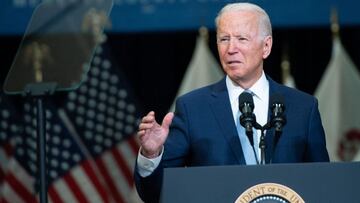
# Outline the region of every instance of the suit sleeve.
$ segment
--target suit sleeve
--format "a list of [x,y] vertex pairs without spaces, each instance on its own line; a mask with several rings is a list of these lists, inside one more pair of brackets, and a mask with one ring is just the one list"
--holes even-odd
[[308,132],[306,154],[305,158],[307,162],[328,162],[329,160],[329,156],[326,147],[325,135],[320,116],[320,113],[318,107],[318,102],[316,98],[314,98],[314,100],[310,115],[308,122],[309,122],[308,127],[309,125]]
[[177,100],[175,116],[171,125],[169,135],[164,145],[164,153],[161,161],[159,165],[152,174],[144,178],[140,176],[136,169],[137,166],[135,166],[134,174],[135,184],[140,197],[144,202],[149,203],[153,203],[159,202],[161,192],[163,176],[163,168],[170,167],[175,167],[184,166],[187,158],[189,148],[187,130],[188,132],[187,119],[187,115],[185,105],[181,100]]

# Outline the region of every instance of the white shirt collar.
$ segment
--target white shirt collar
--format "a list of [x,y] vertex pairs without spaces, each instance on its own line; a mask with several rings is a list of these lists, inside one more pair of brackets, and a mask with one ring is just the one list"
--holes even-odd
[[[256,96],[258,99],[263,100],[267,98],[269,87],[268,80],[267,80],[264,72],[262,72],[262,74],[258,81],[251,87],[248,89],[255,94],[253,95]],[[237,100],[239,95],[244,91],[244,89],[232,81],[229,77],[230,76],[226,76],[226,84],[228,91],[231,104],[232,103],[236,100]]]
[[259,79],[250,89],[258,99],[262,100],[266,99],[267,96],[265,95],[268,95],[269,85],[268,80],[267,80],[264,72],[262,72],[262,76]]

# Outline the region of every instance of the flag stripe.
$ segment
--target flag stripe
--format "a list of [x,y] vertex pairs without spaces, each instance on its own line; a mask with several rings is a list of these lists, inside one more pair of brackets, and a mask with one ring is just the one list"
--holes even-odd
[[[48,203],[54,203],[50,196],[48,196]],[[39,198],[38,201],[39,202],[40,202]],[[49,194],[48,193],[48,195],[49,195]]]
[[3,202],[7,202],[12,203],[14,202],[19,203],[26,203],[19,195],[17,192],[17,189],[13,189],[6,181],[3,185],[2,191],[4,196],[3,197]]
[[106,191],[98,178],[98,177],[92,167],[90,162],[88,161],[86,161],[83,165],[84,171],[90,179],[92,182],[94,186],[99,193],[104,203],[110,202],[109,197]]
[[9,185],[12,188],[16,189],[16,191],[20,198],[26,202],[36,202],[35,198],[33,196],[29,190],[25,187],[24,186],[21,181],[18,180],[12,173],[8,173],[6,176],[6,180],[5,180]]
[[4,151],[8,158],[9,157],[12,155],[13,149],[12,145],[9,143],[4,144],[1,148],[5,150]]
[[3,170],[0,166],[0,196],[1,194],[1,185],[4,179],[5,174],[5,170]]
[[[115,158],[111,152],[109,152],[104,154],[103,159],[105,166],[108,172],[112,179],[113,180],[117,180],[113,182],[119,192],[121,193],[123,197],[128,198],[128,194],[130,193],[131,189],[128,184],[126,178],[121,170],[117,165]],[[125,201],[128,199],[124,199]]]
[[136,136],[134,134],[133,136],[127,139],[126,143],[128,143],[132,150],[135,155],[139,154],[138,153],[139,147],[139,143],[136,141],[138,141]]
[[[34,182],[34,181],[33,177],[28,174],[26,170],[25,171],[15,158],[11,158],[8,163],[8,167],[7,172],[5,175],[5,180],[9,185],[7,186],[12,187],[12,186],[8,181],[8,176],[11,180],[11,176],[12,176],[16,179],[13,180],[22,180],[20,181],[16,181],[21,183],[22,187],[18,188],[10,188],[15,190],[13,191],[16,192],[19,188],[20,192],[18,195],[19,196],[23,192],[30,194],[33,192]],[[6,196],[8,195],[5,189],[3,193],[5,197]],[[12,199],[9,199],[11,203],[12,201],[13,203]]]
[[[117,190],[112,178],[110,177],[109,172],[108,172],[102,159],[100,158],[96,160],[97,165],[100,171],[100,172],[104,178],[109,189],[113,198],[114,198],[115,202],[119,203],[124,202],[122,195],[120,194],[118,190]],[[120,180],[115,180],[118,181]]]
[[84,203],[88,202],[86,198],[82,192],[79,186],[75,181],[71,173],[67,173],[69,174],[64,177],[64,179],[65,181],[70,188],[72,192],[78,201],[79,202]]
[[133,185],[132,175],[132,171],[127,167],[127,164],[124,158],[123,157],[116,148],[115,148],[111,150],[113,156],[115,160],[117,165],[121,170],[125,177],[127,182],[130,187]]
[[5,173],[7,170],[7,164],[12,153],[12,146],[8,143],[4,144],[0,147],[0,183],[3,180]]
[[86,161],[80,166],[82,167],[76,167],[76,168],[72,170],[72,175],[79,186],[81,186],[80,188],[85,196],[87,198],[88,202],[98,203],[99,202],[104,202],[98,192],[91,181],[91,178],[88,176],[87,175],[83,166],[85,163],[85,166],[88,161]]
[[66,203],[71,202],[77,202],[76,198],[73,193],[72,193],[64,180],[65,179],[59,179],[53,184],[54,188],[55,191],[59,194],[61,194],[60,199],[61,197],[62,201]]
[[1,203],[9,203],[6,199],[2,198],[0,200]]
[[[123,157],[126,157],[125,161],[126,161],[127,166],[129,169],[133,169],[135,165],[136,155],[138,154],[134,154],[134,152],[131,147],[128,143],[121,143],[123,144],[119,144],[117,148],[119,152],[119,153],[123,155]],[[132,179],[131,181],[133,182]]]
[[48,189],[48,194],[51,199],[53,203],[63,203],[63,202],[55,188],[54,185],[51,185]]

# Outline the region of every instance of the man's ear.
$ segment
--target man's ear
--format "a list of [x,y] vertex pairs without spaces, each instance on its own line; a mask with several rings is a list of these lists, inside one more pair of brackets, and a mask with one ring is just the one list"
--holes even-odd
[[273,41],[272,36],[266,36],[264,40],[263,51],[263,59],[265,59],[269,56],[271,52],[272,46]]

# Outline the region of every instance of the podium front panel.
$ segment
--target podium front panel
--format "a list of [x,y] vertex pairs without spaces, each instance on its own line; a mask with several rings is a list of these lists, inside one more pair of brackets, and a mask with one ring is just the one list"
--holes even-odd
[[[352,163],[315,163],[293,164],[277,164],[257,166],[222,166],[200,167],[176,168],[166,168],[164,171],[164,179],[161,197],[162,202],[180,203],[203,202],[235,202],[242,193],[253,186],[264,183],[276,183],[288,187],[297,193],[305,202],[314,203],[337,203],[342,202],[353,203],[360,203],[360,162],[354,162]],[[295,198],[293,202],[297,202]]]

